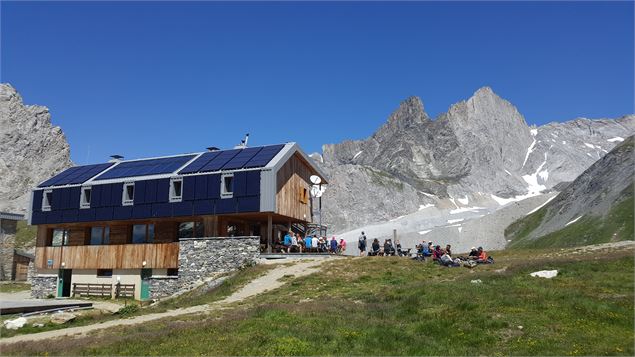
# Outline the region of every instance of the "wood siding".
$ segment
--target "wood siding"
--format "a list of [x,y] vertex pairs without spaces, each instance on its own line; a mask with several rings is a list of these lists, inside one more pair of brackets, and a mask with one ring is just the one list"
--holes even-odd
[[37,247],[35,265],[37,269],[48,269],[47,262],[51,258],[53,262],[52,269],[60,269],[63,261],[66,269],[137,269],[143,267],[142,262],[146,261],[146,268],[178,268],[178,261],[179,243],[158,243],[156,244],[138,244],[73,246],[55,247]]
[[311,220],[310,204],[305,203],[301,193],[305,189],[310,191],[310,182],[309,178],[311,174],[310,167],[295,155],[287,161],[284,165],[278,172],[277,178],[276,209],[276,213],[302,221],[307,222]]

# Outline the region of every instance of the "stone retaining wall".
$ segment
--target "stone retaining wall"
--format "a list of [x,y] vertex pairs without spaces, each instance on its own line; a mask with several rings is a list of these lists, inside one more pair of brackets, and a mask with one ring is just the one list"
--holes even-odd
[[35,270],[33,262],[30,262],[28,269],[28,279],[31,284],[31,296],[35,298],[46,298],[50,295],[57,296],[57,276],[53,274],[38,274]]
[[193,288],[203,283],[205,279],[220,273],[230,272],[256,263],[260,253],[260,237],[256,236],[246,237],[213,237],[180,239],[179,245],[179,264],[178,279],[163,277],[151,278],[150,292],[151,298],[171,295],[179,291]]

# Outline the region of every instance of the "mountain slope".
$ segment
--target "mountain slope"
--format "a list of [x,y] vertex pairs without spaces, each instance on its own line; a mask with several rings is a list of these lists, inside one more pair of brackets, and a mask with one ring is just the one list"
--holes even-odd
[[512,240],[509,247],[558,247],[583,245],[633,239],[633,204],[634,155],[635,138],[631,136],[594,164],[563,190],[556,198],[534,213],[510,225],[506,230],[506,237]]
[[559,183],[571,181],[625,137],[635,133],[635,116],[631,115],[616,119],[591,120],[582,118],[563,123],[552,123],[538,127],[529,127],[523,117],[511,103],[495,94],[488,86],[475,92],[471,98],[452,105],[447,112],[433,120],[426,114],[422,101],[414,96],[405,100],[376,133],[367,139],[324,145],[322,155],[316,154],[311,155],[329,175],[330,185],[324,196],[324,220],[333,232],[340,232],[415,212],[419,207],[433,204],[440,208],[494,207],[547,191]]
[[25,212],[30,196],[30,190],[43,180],[71,166],[70,149],[61,128],[51,124],[50,112],[46,107],[34,105],[24,105],[18,92],[9,84],[0,84],[0,211]]

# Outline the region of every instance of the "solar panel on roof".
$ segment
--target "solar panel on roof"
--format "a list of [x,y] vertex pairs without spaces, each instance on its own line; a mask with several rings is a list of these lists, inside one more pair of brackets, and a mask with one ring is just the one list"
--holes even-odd
[[72,184],[81,184],[113,165],[113,163],[102,163],[104,164],[99,164],[80,166],[72,167],[49,179],[39,185],[39,187],[54,186]]
[[253,148],[247,148],[242,150],[234,157],[221,168],[225,170],[235,169],[239,169],[243,167],[247,162],[260,152],[264,148],[260,147]]
[[128,177],[162,174],[171,173],[196,156],[194,155],[186,155],[182,156],[143,160],[124,162],[120,163],[115,167],[97,177],[96,180],[101,180]]
[[207,152],[203,154],[179,172],[181,174],[193,173],[197,172],[210,161],[220,154],[220,151],[213,152]]
[[221,151],[219,155],[210,161],[204,166],[198,172],[204,172],[215,171],[219,170],[228,162],[238,154],[242,149],[234,149],[232,150]]
[[265,147],[246,163],[243,167],[248,168],[261,167],[267,165],[282,149],[285,145],[274,145]]

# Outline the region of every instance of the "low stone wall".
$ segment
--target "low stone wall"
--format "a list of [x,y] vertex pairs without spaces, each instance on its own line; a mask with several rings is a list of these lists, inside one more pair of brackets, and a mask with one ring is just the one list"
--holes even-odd
[[50,295],[56,296],[57,290],[57,276],[53,274],[38,274],[35,270],[33,262],[30,262],[28,270],[28,279],[31,284],[31,296],[35,298],[46,298]]
[[150,293],[151,298],[156,298],[172,295],[182,290],[190,289],[203,283],[206,279],[219,273],[231,272],[249,265],[255,264],[260,254],[260,237],[256,236],[246,237],[213,237],[180,239],[179,244],[179,264],[178,279],[163,277],[151,278]]
[[150,299],[156,299],[162,297],[169,296],[173,294],[179,290],[179,281],[178,277],[168,276],[170,277],[152,277],[149,279],[150,285]]

